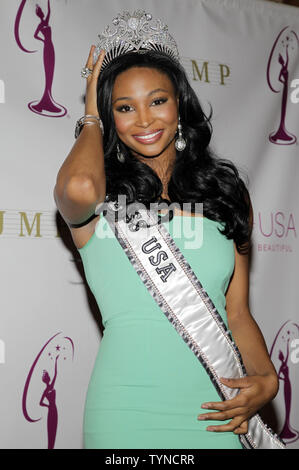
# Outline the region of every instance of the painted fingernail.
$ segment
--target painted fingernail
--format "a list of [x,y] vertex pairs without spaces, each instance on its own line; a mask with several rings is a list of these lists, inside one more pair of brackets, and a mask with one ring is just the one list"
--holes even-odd
[[213,431],[211,432],[215,431],[215,427],[210,427],[210,426],[206,428],[206,431]]
[[200,420],[204,420],[207,418],[203,415],[199,415],[197,419]]
[[208,409],[209,408],[209,404],[203,404],[202,403],[201,408]]

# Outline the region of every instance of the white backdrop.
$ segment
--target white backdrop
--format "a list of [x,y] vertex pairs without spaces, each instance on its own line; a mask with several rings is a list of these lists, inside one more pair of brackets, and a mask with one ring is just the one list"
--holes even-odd
[[[267,408],[268,420],[291,448],[299,448],[299,341],[298,286],[299,262],[298,239],[298,183],[299,95],[292,87],[292,81],[299,78],[299,8],[252,0],[50,0],[49,28],[38,32],[40,18],[36,15],[35,0],[2,0],[0,7],[0,112],[1,118],[0,251],[1,255],[0,336],[0,448],[48,448],[48,434],[55,448],[82,448],[82,423],[85,395],[101,336],[100,313],[90,292],[83,281],[82,264],[65,225],[57,213],[53,193],[57,173],[74,142],[73,132],[76,120],[84,114],[83,97],[86,85],[79,73],[86,60],[90,46],[96,43],[97,36],[119,11],[143,8],[165,21],[177,41],[183,64],[206,112],[211,102],[214,111],[212,147],[220,155],[231,159],[248,177],[255,218],[250,283],[250,309],[261,328],[280,377],[280,391],[271,406]],[[46,19],[48,0],[40,0],[39,4]],[[56,395],[46,394],[53,380]],[[47,432],[47,418],[51,426]]]

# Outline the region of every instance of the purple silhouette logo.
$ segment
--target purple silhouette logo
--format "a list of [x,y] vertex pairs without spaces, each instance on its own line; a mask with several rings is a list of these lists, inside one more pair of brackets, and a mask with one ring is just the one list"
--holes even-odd
[[22,400],[22,408],[25,419],[31,423],[40,421],[43,417],[33,418],[32,415],[36,413],[40,413],[38,406],[47,408],[47,423],[48,449],[54,449],[57,430],[58,420],[58,412],[56,402],[56,390],[55,386],[58,370],[63,368],[62,362],[69,360],[73,360],[74,354],[74,347],[72,339],[66,336],[57,338],[62,333],[57,333],[48,340],[37,355],[29,371],[24,388]]
[[288,444],[297,441],[299,438],[299,432],[292,427],[290,421],[292,398],[292,387],[290,373],[290,350],[292,341],[299,338],[299,326],[295,323],[291,321],[287,321],[282,326],[277,333],[270,351],[270,356],[273,362],[276,366],[278,377],[283,383],[283,387],[285,411],[285,418],[283,427],[279,434],[280,437]]
[[275,41],[271,51],[267,67],[267,82],[272,92],[277,93],[282,92],[281,110],[279,127],[269,135],[270,142],[280,145],[289,145],[294,144],[297,140],[296,136],[287,131],[285,124],[288,97],[289,81],[289,71],[290,71],[298,53],[298,38],[296,33],[288,26],[282,29]]
[[[34,33],[34,38],[42,42],[43,42],[43,62],[45,74],[45,86],[43,95],[41,99],[33,101],[28,104],[29,109],[35,113],[45,116],[54,117],[62,117],[67,113],[67,109],[55,101],[52,95],[52,87],[55,63],[55,52],[52,40],[52,30],[49,24],[51,11],[50,6],[50,0],[48,0],[48,9],[46,18],[41,7],[37,3],[35,12],[40,21]],[[27,0],[22,0],[16,16],[14,32],[16,41],[21,50],[27,53],[33,53],[38,51],[36,50],[32,51],[28,50],[22,45],[19,34],[21,17]],[[31,73],[36,73],[33,69]]]

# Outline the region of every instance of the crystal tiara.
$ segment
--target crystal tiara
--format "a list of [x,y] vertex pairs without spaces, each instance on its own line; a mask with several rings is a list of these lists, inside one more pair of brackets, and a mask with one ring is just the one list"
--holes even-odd
[[148,50],[155,50],[163,52],[169,55],[174,60],[179,62],[179,55],[177,45],[175,41],[168,31],[168,27],[159,19],[154,20],[151,14],[145,12],[145,10],[136,10],[132,15],[127,11],[117,15],[112,21],[112,28],[109,24],[102,33],[98,35],[99,39],[93,54],[93,60],[95,64],[102,49],[106,51],[101,70],[102,70],[115,58],[130,52],[140,52],[144,53]]

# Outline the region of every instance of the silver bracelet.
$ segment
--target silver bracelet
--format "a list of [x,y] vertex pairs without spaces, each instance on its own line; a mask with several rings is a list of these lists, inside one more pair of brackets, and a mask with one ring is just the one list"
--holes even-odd
[[[79,119],[76,123],[75,132],[75,138],[77,139],[85,123],[93,124],[98,123],[99,123],[100,128],[103,135],[104,135],[104,131],[103,124],[101,120],[98,116],[89,115],[85,115]],[[87,119],[93,119],[96,121],[91,121]]]

